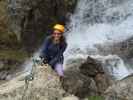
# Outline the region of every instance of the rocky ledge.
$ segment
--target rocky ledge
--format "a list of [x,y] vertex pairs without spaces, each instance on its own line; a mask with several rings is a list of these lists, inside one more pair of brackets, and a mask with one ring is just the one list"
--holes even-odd
[[131,75],[115,83],[107,89],[105,93],[105,97],[106,99],[104,100],[133,100],[133,84],[132,86],[133,80],[133,75]]
[[[73,60],[72,59],[70,60],[68,65],[70,65],[65,71],[65,76],[63,80],[60,80],[58,75],[52,70],[50,66],[41,66],[33,67],[35,68],[34,73],[34,78],[32,81],[28,81],[28,85],[25,83],[24,78],[27,74],[26,73],[22,74],[16,78],[0,86],[0,96],[1,100],[68,100],[68,98],[71,98],[71,100],[75,100],[87,98],[90,96],[93,96],[98,95],[102,96],[104,92],[107,88],[109,85],[109,79],[104,72],[100,63],[93,59],[89,57],[88,58],[87,60],[80,59]],[[81,63],[79,65],[79,60],[80,60]]]

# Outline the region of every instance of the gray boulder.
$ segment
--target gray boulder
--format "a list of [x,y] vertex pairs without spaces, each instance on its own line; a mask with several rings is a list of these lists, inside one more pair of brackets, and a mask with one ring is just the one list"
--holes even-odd
[[84,98],[89,96],[102,95],[109,85],[109,80],[107,79],[109,79],[104,72],[104,71],[101,64],[97,61],[89,57],[88,56],[87,60],[79,58],[75,59],[72,59],[68,60],[67,68],[68,67],[65,71],[65,77],[63,83],[63,87],[65,91],[71,94],[73,94],[77,96],[77,97]]
[[127,77],[119,81],[118,81],[108,88],[105,93],[105,100],[133,100],[133,84],[132,86],[133,80],[133,75],[131,75]]

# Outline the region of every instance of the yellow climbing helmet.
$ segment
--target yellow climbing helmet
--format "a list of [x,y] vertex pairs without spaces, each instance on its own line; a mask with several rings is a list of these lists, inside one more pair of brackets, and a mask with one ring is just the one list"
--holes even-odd
[[62,32],[66,31],[65,30],[65,29],[64,25],[58,24],[56,24],[53,28],[54,30],[58,30]]

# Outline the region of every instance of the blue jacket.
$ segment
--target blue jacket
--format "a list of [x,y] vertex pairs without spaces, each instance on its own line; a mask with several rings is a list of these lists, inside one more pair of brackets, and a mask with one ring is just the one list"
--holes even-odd
[[53,67],[56,65],[54,64],[61,63],[63,64],[64,59],[63,54],[67,46],[67,44],[65,40],[65,38],[61,43],[57,44],[54,44],[52,40],[52,36],[48,36],[45,40],[42,47],[41,53],[41,57],[43,57],[47,59],[48,63],[49,64]]

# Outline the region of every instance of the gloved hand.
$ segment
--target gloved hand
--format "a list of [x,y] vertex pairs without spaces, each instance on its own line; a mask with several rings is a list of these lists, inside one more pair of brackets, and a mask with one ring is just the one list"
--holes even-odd
[[45,58],[44,57],[40,55],[39,58],[41,59]]
[[46,57],[39,56],[43,62],[43,64],[47,64],[48,62]]
[[48,63],[47,59],[44,58],[43,61],[44,64],[47,64]]

